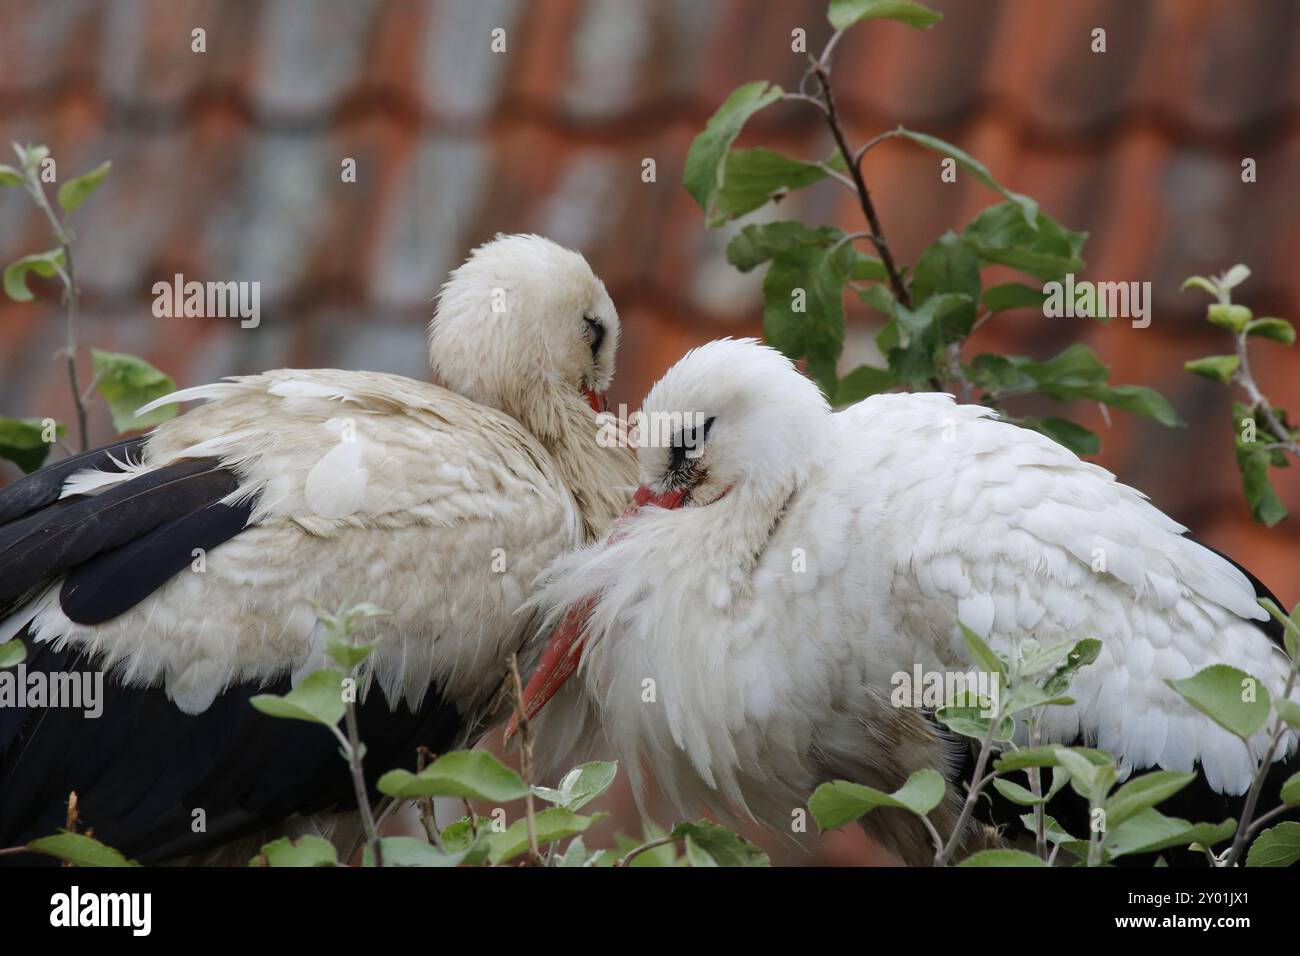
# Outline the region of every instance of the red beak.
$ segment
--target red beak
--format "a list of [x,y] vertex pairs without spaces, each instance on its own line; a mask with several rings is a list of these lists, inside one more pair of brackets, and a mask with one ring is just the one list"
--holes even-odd
[[590,388],[584,388],[583,393],[590,407],[598,414],[608,410],[608,402],[605,393],[598,393]]
[[[589,598],[569,608],[547,644],[540,661],[523,692],[523,711],[527,719],[533,719],[578,667],[585,644],[583,633],[594,599]],[[632,503],[625,511],[620,521],[624,521],[634,516],[647,504],[670,510],[679,508],[686,492],[679,490],[658,494],[641,485],[636,491]],[[511,717],[505,732],[505,741],[509,740],[517,730],[518,718],[518,712]],[[616,531],[610,540],[617,540]]]

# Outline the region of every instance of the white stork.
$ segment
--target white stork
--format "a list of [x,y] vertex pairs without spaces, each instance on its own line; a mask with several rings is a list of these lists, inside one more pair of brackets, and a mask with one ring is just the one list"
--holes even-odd
[[[1096,636],[1104,643],[1098,661],[1078,672],[1070,692],[1077,704],[1046,709],[1048,741],[1093,744],[1114,753],[1124,769],[1200,770],[1214,800],[1244,793],[1254,772],[1241,743],[1188,705],[1164,683],[1220,661],[1242,668],[1281,692],[1289,662],[1268,631],[1251,579],[1106,471],[1038,433],[999,421],[988,408],[958,404],[943,394],[880,394],[833,415],[817,388],[778,353],[754,342],[723,340],[698,348],[675,365],[646,397],[640,427],[677,428],[666,448],[637,443],[641,486],[627,518],[616,523],[607,541],[560,557],[540,598],[554,616],[569,608],[528,687],[526,710],[533,715],[575,669],[629,772],[639,777],[643,760],[662,789],[686,813],[702,801],[730,814],[747,812],[788,833],[792,814],[824,780],[846,779],[890,791],[923,766],[947,772],[949,800],[932,820],[947,834],[955,823],[970,748],[919,709],[891,707],[892,675],[922,667],[940,673],[973,668],[957,620],[1005,650],[1010,639],[1032,635],[1044,646]],[[914,817],[895,811],[863,818],[873,837],[910,863],[929,862],[933,847]],[[539,729],[562,747],[573,745],[585,713],[561,706],[541,714]],[[987,833],[981,827],[964,838],[975,849]],[[1105,571],[1095,571],[1097,548],[1105,555]],[[1278,759],[1296,749],[1292,733]]]
[[[74,709],[0,707],[0,847],[54,832],[62,823],[70,790],[78,793],[81,819],[104,841],[145,862],[195,854],[301,815],[356,808],[350,778],[332,736],[308,724],[265,717],[247,702],[257,692],[280,692],[325,661],[313,607],[368,600],[392,613],[369,624],[375,686],[358,708],[369,784],[393,766],[412,766],[419,744],[439,753],[472,742],[485,727],[509,657],[532,635],[536,616],[517,613],[542,568],[564,550],[594,538],[622,508],[636,475],[630,453],[598,442],[598,411],[613,373],[620,323],[611,299],[582,256],[537,236],[503,236],[477,249],[442,287],[429,337],[431,362],[440,386],[387,374],[333,370],[277,370],[181,391],[153,403],[210,400],[142,436],[48,466],[0,490],[0,642],[18,634],[28,645],[27,675],[105,671],[103,713],[95,720]],[[191,828],[196,808],[206,814],[206,831]]]

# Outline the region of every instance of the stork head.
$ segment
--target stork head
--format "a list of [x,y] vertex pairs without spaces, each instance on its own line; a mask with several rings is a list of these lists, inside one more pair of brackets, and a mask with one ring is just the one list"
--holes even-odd
[[604,286],[580,254],[536,235],[502,235],[478,248],[450,276],[439,292],[437,311],[429,332],[431,365],[442,384],[475,401],[506,411],[543,439],[556,436],[575,415],[590,415],[604,408],[604,394],[612,378],[620,327],[617,312]]
[[[608,540],[635,533],[635,515],[647,505],[699,512],[681,528],[690,535],[699,532],[704,524],[736,530],[746,527],[766,535],[780,509],[826,453],[832,428],[828,405],[817,385],[802,375],[784,355],[751,339],[713,341],[688,353],[655,385],[645,399],[637,426],[637,452],[640,481],[634,500]],[[577,669],[585,641],[583,634],[592,599],[571,606],[555,629],[524,692],[524,712],[531,719]],[[512,719],[506,736],[516,727]]]
[[638,423],[637,454],[641,485],[637,500],[667,506],[708,506],[733,489],[743,489],[751,500],[783,499],[804,480],[811,466],[824,452],[819,447],[828,427],[828,405],[817,386],[798,372],[784,355],[751,339],[722,339],[694,349],[670,369],[645,398]]

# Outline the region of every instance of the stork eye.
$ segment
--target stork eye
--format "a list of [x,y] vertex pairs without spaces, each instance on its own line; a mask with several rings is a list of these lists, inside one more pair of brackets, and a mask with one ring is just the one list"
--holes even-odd
[[698,429],[694,426],[685,427],[674,436],[671,451],[670,472],[677,473],[684,471],[689,463],[698,458],[715,420],[715,416],[711,416]]
[[590,316],[584,316],[585,330],[585,337],[588,339],[593,360],[597,358],[607,332],[602,322]]

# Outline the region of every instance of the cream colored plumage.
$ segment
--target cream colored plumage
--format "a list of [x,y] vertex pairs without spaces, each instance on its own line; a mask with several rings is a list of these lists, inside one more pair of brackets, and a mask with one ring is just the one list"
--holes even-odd
[[253,503],[248,526],[118,617],[93,625],[74,624],[60,607],[60,580],[53,580],[2,625],[11,635],[27,626],[30,640],[85,651],[130,688],[161,685],[182,713],[202,715],[231,685],[266,682],[291,672],[295,681],[325,661],[314,609],[367,600],[392,614],[366,623],[360,637],[379,641],[371,662],[378,687],[393,708],[402,702],[416,712],[431,689],[463,719],[459,734],[444,747],[472,741],[485,721],[509,659],[535,631],[536,617],[519,611],[540,571],[562,551],[593,539],[621,509],[636,477],[628,450],[598,444],[598,419],[586,396],[604,392],[612,376],[619,329],[615,305],[581,256],[536,236],[508,236],[481,247],[447,280],[430,333],[431,360],[440,386],[381,373],[332,370],[278,370],[185,390],[156,402],[209,400],[153,430],[139,455],[115,471],[81,472],[64,484],[63,497],[98,493],[188,459],[215,458],[239,480],[225,503]]
[[[1044,645],[1090,637],[1102,639],[1103,653],[1073,683],[1074,706],[1048,709],[1047,736],[1062,743],[1081,738],[1115,753],[1123,769],[1200,767],[1213,790],[1240,795],[1252,776],[1242,744],[1185,703],[1165,683],[1218,661],[1261,677],[1276,695],[1284,683],[1287,660],[1255,623],[1267,619],[1247,578],[1227,561],[1183,535],[1184,529],[1112,476],[1037,433],[997,421],[987,408],[957,405],[947,395],[880,395],[833,415],[818,391],[779,354],[750,341],[719,341],[699,348],[675,365],[647,396],[643,412],[709,422],[695,462],[668,448],[638,448],[644,497],[686,494],[685,508],[648,508],[616,526],[607,541],[566,555],[553,567],[540,600],[552,615],[590,605],[580,676],[611,741],[635,776],[648,773],[686,813],[701,800],[724,812],[749,813],[788,834],[792,817],[819,783],[841,777],[892,791],[914,770],[929,766],[955,776],[964,747],[918,710],[891,705],[894,674],[971,669],[958,619],[1005,650],[1014,638],[1031,635]],[[875,836],[909,861],[925,862],[933,852],[927,835],[903,814],[864,817]],[[564,704],[540,714],[541,739],[571,740],[569,710]],[[957,785],[932,819],[945,834],[956,820]]]

